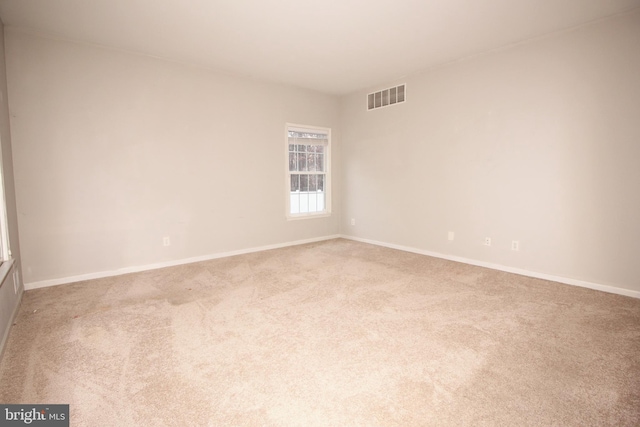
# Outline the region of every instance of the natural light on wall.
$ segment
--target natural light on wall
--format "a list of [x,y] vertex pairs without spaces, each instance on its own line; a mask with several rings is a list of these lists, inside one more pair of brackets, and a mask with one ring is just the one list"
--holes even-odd
[[315,216],[326,215],[330,214],[330,129],[287,124],[287,156],[288,160],[287,177],[287,190],[288,196],[287,217],[292,218],[301,218]]

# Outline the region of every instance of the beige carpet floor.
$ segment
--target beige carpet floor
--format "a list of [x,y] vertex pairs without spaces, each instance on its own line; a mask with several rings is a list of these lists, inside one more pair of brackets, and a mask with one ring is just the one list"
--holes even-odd
[[70,403],[72,426],[494,426],[640,426],[640,300],[466,265],[340,239],[26,292],[0,368],[0,403]]

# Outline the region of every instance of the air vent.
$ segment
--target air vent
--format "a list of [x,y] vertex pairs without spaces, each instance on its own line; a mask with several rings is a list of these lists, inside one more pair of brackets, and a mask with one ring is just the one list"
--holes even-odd
[[367,99],[367,109],[371,110],[392,105],[399,103],[405,102],[405,84],[380,91],[368,94]]

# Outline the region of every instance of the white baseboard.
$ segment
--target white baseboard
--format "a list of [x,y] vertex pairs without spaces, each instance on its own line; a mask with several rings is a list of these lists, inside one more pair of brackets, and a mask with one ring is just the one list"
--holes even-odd
[[163,268],[203,261],[286,247],[340,238],[366,243],[419,254],[463,263],[526,276],[557,282],[640,299],[640,292],[632,290],[542,273],[456,256],[448,255],[416,248],[346,235],[332,235],[317,238],[307,239],[239,250],[146,265],[130,267],[109,271],[99,272],[29,283],[24,283],[24,289],[28,290],[71,283]]
[[321,237],[294,241],[227,252],[213,254],[171,261],[157,263],[139,266],[128,267],[110,271],[106,271],[66,277],[62,278],[26,283],[24,285],[24,289],[29,290],[83,281],[108,277],[163,268],[227,257],[262,251],[316,242],[339,238],[340,234]]
[[345,235],[340,235],[341,238],[390,248],[419,254],[463,263],[521,275],[536,278],[582,287],[605,292],[627,296],[635,298],[640,298],[640,292],[632,290],[573,279],[525,270],[466,258],[443,254],[425,250],[399,245]]

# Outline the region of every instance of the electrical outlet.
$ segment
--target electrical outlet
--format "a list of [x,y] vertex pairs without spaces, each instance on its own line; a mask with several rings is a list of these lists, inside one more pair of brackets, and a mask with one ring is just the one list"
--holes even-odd
[[455,237],[455,233],[453,231],[449,231],[448,234],[448,239],[449,241],[453,241]]
[[484,245],[487,246],[491,246],[491,238],[489,237],[485,237],[484,241]]
[[351,218],[351,224],[353,227],[356,223],[356,222],[355,218]]
[[170,246],[170,237],[166,236],[163,239],[163,246]]
[[519,251],[519,241],[515,240],[513,240],[511,246],[511,250],[514,251]]

